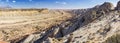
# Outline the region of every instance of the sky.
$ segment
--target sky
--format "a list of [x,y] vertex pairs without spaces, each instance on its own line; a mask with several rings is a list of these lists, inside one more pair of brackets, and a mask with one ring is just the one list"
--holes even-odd
[[105,2],[110,2],[114,4],[115,7],[116,5],[119,0],[0,0],[0,6],[11,6],[13,8],[43,8],[56,9],[76,9],[89,8],[96,6],[94,5],[99,5],[104,3]]

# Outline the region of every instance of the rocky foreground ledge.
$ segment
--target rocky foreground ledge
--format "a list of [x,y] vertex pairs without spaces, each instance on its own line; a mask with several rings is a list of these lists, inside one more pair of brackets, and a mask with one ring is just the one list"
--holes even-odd
[[[101,5],[98,5],[92,8],[86,9],[70,10],[54,10],[57,11],[59,13],[60,11],[62,15],[63,14],[66,14],[61,12],[65,12],[66,12],[70,14],[71,15],[73,16],[69,19],[67,19],[58,24],[54,25],[53,25],[47,29],[46,30],[32,33],[33,34],[26,35],[22,37],[11,40],[8,41],[11,43],[120,43],[120,36],[119,38],[120,34],[120,9],[119,11],[120,7],[120,2],[118,2],[117,7],[114,7],[112,3],[106,2]],[[36,27],[39,29],[39,26]],[[54,11],[53,9],[52,11]],[[55,11],[54,13],[56,13]]]

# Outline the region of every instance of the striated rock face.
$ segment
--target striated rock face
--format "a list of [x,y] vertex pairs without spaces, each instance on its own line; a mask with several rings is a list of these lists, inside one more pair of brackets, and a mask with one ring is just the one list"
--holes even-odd
[[113,4],[109,2],[106,2],[100,6],[99,5],[99,9],[106,10],[112,10],[114,8]]
[[[42,33],[45,33],[41,35],[45,36],[43,35],[45,34],[46,37],[49,37],[47,36],[46,35],[48,31],[46,30],[49,30],[55,26],[56,25],[60,24],[65,21],[71,18],[72,17],[71,14],[65,13],[67,12],[64,12],[60,11],[62,12],[58,11],[60,12],[53,10],[49,10],[51,11],[47,14],[42,14],[37,11],[39,10],[35,10],[35,12],[31,9],[28,9],[26,12],[26,9],[22,9],[25,11],[20,11],[12,9],[15,11],[0,11],[1,12],[0,17],[0,40],[9,42],[10,41],[12,43],[22,42],[18,40],[21,40],[34,33],[44,32]],[[35,13],[36,11],[38,13]],[[58,27],[57,25],[56,27]],[[50,32],[49,34],[51,34]],[[55,32],[54,34],[56,34]],[[28,13],[30,14],[27,14]],[[32,14],[34,15],[31,15]],[[69,15],[66,15],[67,14]],[[14,41],[15,40],[17,41]]]
[[114,9],[116,10],[120,10],[120,0],[117,4],[116,8]]
[[96,10],[101,11],[101,10],[105,11],[109,10],[113,10],[114,8],[113,4],[109,2],[106,2],[101,5],[95,5],[97,6],[93,7],[93,10]]
[[[105,41],[105,39],[106,41],[108,37],[110,37],[118,32],[119,32],[120,28],[119,25],[120,27],[120,20],[119,22],[120,18],[118,13],[116,13],[112,12],[107,14],[103,16],[102,16],[96,20],[92,22],[87,25],[80,28],[72,33],[71,34],[73,35],[68,34],[70,35],[65,36],[65,39],[69,39],[71,36],[72,41],[71,39],[71,43],[101,43]],[[120,43],[119,41],[118,43]]]
[[120,43],[120,34],[116,34],[108,38],[107,39],[105,42],[102,43]]
[[[49,28],[48,28],[45,30],[41,31],[37,30],[40,32],[36,32],[25,36],[14,40],[10,40],[11,43],[111,43],[115,42],[116,43],[120,43],[119,38],[120,34],[119,36],[120,32],[120,12],[118,11],[114,11],[113,9],[113,5],[111,3],[107,2],[103,3],[105,4],[95,6],[95,7],[88,9],[81,9],[65,11],[61,10],[52,10],[56,12],[52,12],[52,14],[56,13],[56,14],[60,13],[63,14],[67,14],[62,12],[70,12],[68,13],[72,14],[73,17],[70,19],[65,20],[65,21],[60,23],[60,24],[53,25]],[[41,27],[37,26],[39,27],[35,27],[39,29]]]
[[104,15],[112,10],[113,6],[113,4],[108,2],[103,3],[105,4],[99,5],[98,5],[92,8],[87,10],[87,11],[83,13],[82,17],[84,20],[84,24],[87,24],[93,21],[103,15]]

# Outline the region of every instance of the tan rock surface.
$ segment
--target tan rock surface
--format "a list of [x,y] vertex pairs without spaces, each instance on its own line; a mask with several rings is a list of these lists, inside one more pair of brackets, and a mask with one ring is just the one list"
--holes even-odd
[[33,33],[43,31],[48,29],[46,28],[50,28],[52,26],[59,24],[64,21],[72,17],[69,13],[65,12],[62,12],[66,14],[61,14],[61,12],[53,11],[48,12],[50,13],[42,14],[36,11],[19,11],[15,10],[17,11],[0,11],[1,12],[0,17],[0,39],[5,41],[9,41],[13,39],[20,38],[22,36],[27,35]]
[[[108,43],[112,43],[111,40],[113,41],[114,42],[120,43],[119,41],[120,25],[120,11],[116,10],[114,10],[112,3],[106,2],[101,5],[96,6],[93,8],[88,9],[66,10],[53,10],[43,11],[38,10],[30,14],[26,12],[29,12],[28,10],[25,12],[21,13],[20,12],[22,11],[9,12],[9,11],[5,13],[6,12],[2,12],[1,16],[0,17],[0,40],[6,41],[10,41],[12,43],[101,43],[105,42]],[[39,13],[42,12],[48,12],[46,13]],[[112,40],[113,39],[117,39],[117,42],[116,40]],[[24,13],[28,15],[26,15],[22,14]],[[17,14],[14,14],[15,13]]]

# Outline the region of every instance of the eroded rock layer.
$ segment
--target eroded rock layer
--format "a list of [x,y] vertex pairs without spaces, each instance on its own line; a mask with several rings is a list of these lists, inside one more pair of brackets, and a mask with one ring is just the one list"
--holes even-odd
[[[6,36],[7,38],[4,38],[5,41],[8,41],[12,43],[120,43],[119,39],[120,31],[120,12],[117,10],[116,9],[119,9],[119,1],[117,7],[116,6],[114,10],[114,8],[113,4],[108,2],[106,2],[101,5],[96,6],[92,8],[87,9],[83,9],[67,10],[52,10],[48,11],[50,10],[38,11],[38,12],[42,12],[45,14],[43,16],[43,17],[49,13],[50,14],[54,14],[53,16],[49,15],[48,18],[49,16],[54,18],[55,19],[49,18],[51,20],[41,22],[39,23],[35,23],[29,24],[25,26],[23,25],[24,27],[28,27],[28,26],[30,27],[29,30],[34,28],[35,25],[35,32],[25,35],[21,36],[22,35],[17,35],[22,37],[11,39],[13,40],[7,40],[9,39],[13,36],[9,37],[11,36],[7,37],[7,35],[5,34],[10,34],[7,30],[8,29],[15,28],[13,27],[9,28],[3,27],[7,29],[4,31],[1,31],[1,33],[5,33],[4,36],[4,37]],[[21,34],[26,34],[27,32],[31,32],[34,30],[28,31],[27,31],[23,30],[26,31]],[[13,33],[17,31],[19,31],[17,30],[15,31],[13,31]],[[45,22],[45,25],[43,25],[44,23],[42,22]],[[47,24],[51,24],[52,25],[47,25]],[[44,13],[44,12],[48,12],[46,13]],[[45,18],[43,19],[48,19],[46,18]],[[50,27],[45,27],[48,26]],[[22,29],[21,26],[20,28]],[[18,36],[16,35],[15,35],[14,36]],[[35,13],[37,14],[39,13]],[[18,34],[20,34],[19,32]]]

